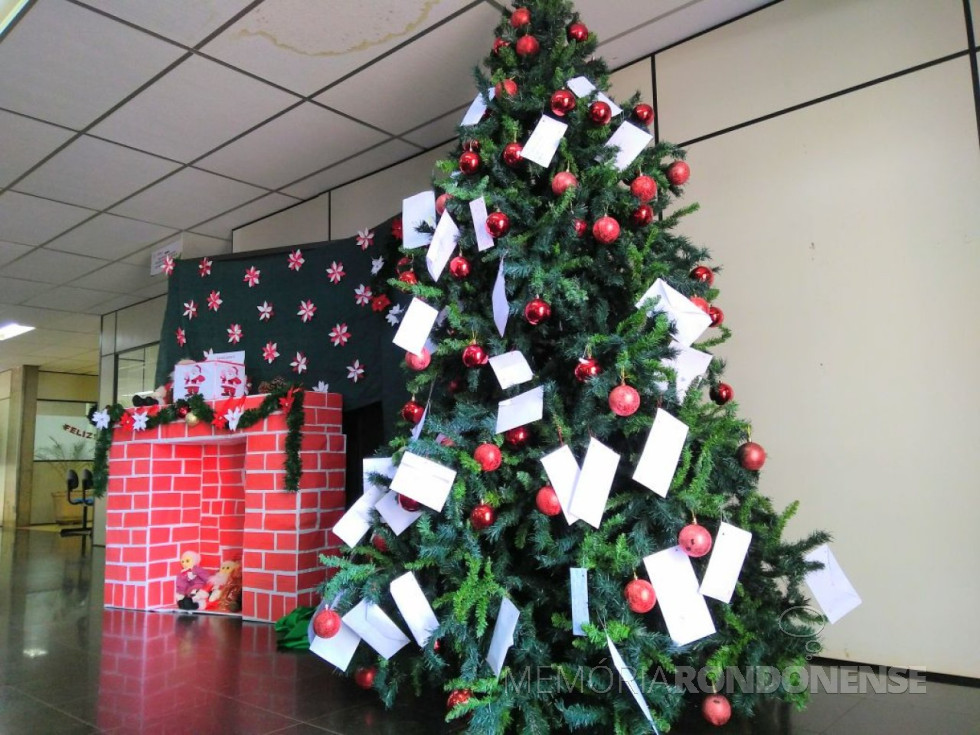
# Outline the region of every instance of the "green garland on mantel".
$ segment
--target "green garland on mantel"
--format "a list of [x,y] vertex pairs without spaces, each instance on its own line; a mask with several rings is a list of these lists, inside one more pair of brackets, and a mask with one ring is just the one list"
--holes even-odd
[[[300,453],[302,428],[304,424],[303,400],[304,390],[300,385],[280,385],[272,387],[258,407],[244,410],[239,419],[236,430],[246,429],[269,417],[273,413],[281,410],[286,411],[287,434],[285,444],[285,490],[292,492],[298,491],[302,468]],[[89,414],[89,419],[96,427],[96,442],[93,464],[93,494],[97,497],[103,497],[106,491],[109,477],[108,460],[114,429],[123,419],[128,410],[119,403],[101,409],[109,413],[109,428],[99,429],[93,417],[100,411],[93,409]],[[147,418],[146,430],[176,421],[186,421],[187,415],[192,415],[202,422],[223,428],[223,413],[220,417],[201,395],[193,395],[186,400],[182,399],[160,407]],[[218,400],[219,407],[226,401]]]

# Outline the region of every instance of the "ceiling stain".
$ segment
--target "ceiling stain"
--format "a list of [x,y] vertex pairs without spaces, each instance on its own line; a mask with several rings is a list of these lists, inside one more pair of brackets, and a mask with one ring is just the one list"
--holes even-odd
[[410,34],[423,25],[434,9],[443,0],[397,0],[388,8],[369,18],[365,18],[365,10],[361,2],[330,3],[330,11],[322,13],[319,19],[297,24],[296,19],[308,16],[311,8],[308,0],[280,0],[279,2],[263,4],[255,13],[246,19],[249,26],[236,31],[233,36],[240,39],[260,38],[285,51],[311,57],[337,57],[362,51],[397,40]]

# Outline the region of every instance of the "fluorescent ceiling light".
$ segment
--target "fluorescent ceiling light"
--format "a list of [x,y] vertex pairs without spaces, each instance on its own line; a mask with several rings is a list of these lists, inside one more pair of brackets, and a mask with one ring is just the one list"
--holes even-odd
[[22,325],[15,323],[10,323],[0,327],[0,341],[6,340],[33,330],[35,327]]
[[29,0],[0,0],[0,35],[4,34],[3,33],[27,4]]

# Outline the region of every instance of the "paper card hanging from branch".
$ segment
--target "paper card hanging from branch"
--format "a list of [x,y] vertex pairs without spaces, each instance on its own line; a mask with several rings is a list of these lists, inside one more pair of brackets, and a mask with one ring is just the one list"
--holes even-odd
[[448,211],[444,211],[439,221],[426,254],[426,263],[428,271],[434,281],[438,281],[455,248],[460,235],[459,229]]
[[332,638],[322,638],[315,635],[313,622],[318,614],[328,606],[326,600],[321,600],[308,624],[307,635],[311,652],[332,664],[342,671],[346,671],[361,639],[352,629],[341,622],[341,628]]
[[[597,88],[590,80],[583,76],[570,78],[565,85],[579,98],[588,98]],[[602,101],[609,105],[613,116],[619,115],[623,110],[618,104],[602,92],[598,92],[595,99]]]
[[699,585],[690,558],[678,545],[645,557],[644,561],[651,583],[656,591],[658,603],[670,636],[677,645],[686,645],[716,632],[707,604],[699,591]]
[[543,415],[543,387],[539,386],[516,396],[499,402],[496,426],[496,432],[499,433],[540,420]]
[[398,502],[398,494],[390,491],[377,502],[375,509],[397,537],[402,533],[422,515],[422,511],[406,511]]
[[543,114],[522,149],[522,157],[547,168],[550,164],[567,129],[567,125]]
[[638,300],[636,307],[640,308],[644,302],[657,298],[659,299],[648,313],[649,317],[656,313],[665,313],[667,317],[674,327],[675,341],[688,348],[711,325],[711,317],[695,304],[659,277]]
[[862,600],[844,573],[836,558],[826,543],[805,554],[805,561],[816,561],[825,564],[823,569],[806,573],[806,582],[825,615],[832,624],[861,604]]
[[349,546],[354,547],[371,528],[372,520],[372,511],[378,502],[386,494],[386,489],[373,483],[370,479],[371,474],[382,474],[390,478],[394,473],[394,466],[389,456],[385,458],[367,458],[363,460],[362,469],[363,494],[341,518],[333,528],[333,532]]
[[523,354],[516,350],[497,355],[488,359],[502,390],[531,380],[534,376],[529,364]]
[[434,325],[439,314],[438,310],[418,298],[414,298],[405,313],[393,339],[394,344],[415,355],[420,355],[425,346]]
[[580,636],[586,635],[581,626],[590,622],[589,613],[587,573],[587,569],[583,568],[571,567],[570,572],[570,591],[573,635]]
[[[487,103],[485,102],[482,94],[478,94],[469,107],[460,123],[460,126],[467,127],[478,124],[482,119],[487,109]],[[487,96],[491,101],[495,95],[495,89],[491,86],[487,91]]]
[[722,521],[714,540],[711,556],[700,587],[701,594],[728,603],[731,599],[751,541],[752,533]]
[[404,634],[385,612],[382,608],[366,600],[362,600],[342,618],[344,624],[348,626],[366,643],[376,650],[383,658],[388,659],[410,642]]
[[495,243],[493,236],[489,233],[486,224],[488,216],[488,212],[485,199],[482,196],[469,202],[469,206],[476,238],[478,251],[482,252],[494,247]]
[[514,642],[514,635],[519,617],[519,612],[515,605],[508,598],[503,597],[491,641],[487,659],[495,675],[499,677],[507,652]]
[[506,286],[504,268],[504,258],[501,258],[499,265],[497,277],[493,288],[492,297],[492,306],[494,322],[501,337],[503,337],[505,332],[509,311],[509,305],[506,294]]
[[393,598],[402,616],[419,646],[424,646],[431,636],[432,632],[439,627],[439,622],[414,574],[409,571],[391,582],[390,589]]
[[630,669],[626,664],[620,653],[608,635],[607,636],[607,645],[614,665],[619,673],[622,680],[625,684],[644,715],[653,728],[655,735],[659,733],[653,720],[651,712],[647,703],[637,683],[635,675],[635,669]]
[[[712,359],[712,355],[690,348],[684,347],[675,341],[671,343],[671,347],[676,351],[676,356],[662,360],[662,365],[674,369],[676,373],[675,389],[679,400],[683,400],[692,383],[706,372]],[[668,387],[667,382],[659,381],[656,386],[662,391],[666,391]]]
[[633,479],[648,488],[661,497],[666,497],[678,463],[688,432],[688,427],[663,409],[658,409],[654,421],[633,475]]
[[430,228],[434,228],[436,223],[435,195],[433,191],[428,190],[403,199],[402,213],[403,247],[407,249],[422,247],[430,243],[432,236],[432,232],[419,232],[417,228],[421,225],[426,225]]
[[606,147],[618,149],[614,160],[614,164],[618,170],[622,171],[629,167],[653,139],[652,135],[638,127],[628,122],[623,122],[606,142]]
[[571,512],[571,503],[574,491],[580,472],[580,467],[568,445],[563,445],[540,459],[551,485],[554,489],[566,521],[570,526],[580,518]]
[[593,436],[590,441],[573,494],[571,504],[571,512],[595,528],[600,526],[610,491],[621,456]]
[[456,476],[456,471],[433,461],[410,452],[404,452],[391,484],[391,490],[408,497],[434,510],[441,512]]

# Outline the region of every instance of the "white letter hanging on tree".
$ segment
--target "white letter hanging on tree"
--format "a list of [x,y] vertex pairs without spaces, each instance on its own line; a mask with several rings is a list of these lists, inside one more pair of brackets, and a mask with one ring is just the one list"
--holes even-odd
[[437,309],[417,298],[413,298],[393,339],[394,344],[415,355],[419,355],[425,346],[437,317],[439,313]]
[[[671,348],[676,350],[676,356],[662,361],[662,365],[674,369],[676,373],[675,389],[679,400],[683,400],[691,384],[706,372],[712,359],[712,355],[690,348],[684,347],[675,341],[671,343]],[[663,381],[659,381],[656,386],[662,391],[667,391],[668,384]]]
[[606,142],[606,147],[617,148],[617,154],[614,162],[618,170],[622,171],[629,167],[633,162],[653,139],[652,135],[629,122],[623,122],[620,126]]
[[805,580],[816,600],[832,624],[861,604],[861,599],[841,568],[830,548],[826,543],[805,554],[805,560],[811,562],[820,562],[824,564],[823,569],[806,573]]
[[580,468],[568,445],[563,445],[556,450],[541,458],[542,465],[557,496],[560,506],[568,524],[571,525],[580,519],[570,511],[574,491],[580,472]]
[[403,199],[402,218],[403,226],[403,247],[409,249],[421,247],[429,244],[433,233],[420,232],[416,229],[423,224],[435,228],[436,221],[435,194],[432,190],[422,192],[407,198]]
[[644,562],[651,582],[656,592],[659,605],[670,636],[677,645],[685,645],[717,632],[708,607],[698,588],[698,581],[689,556],[678,546],[670,548],[645,557]]
[[406,496],[436,511],[441,512],[454,482],[456,471],[433,461],[410,452],[405,452],[390,485],[392,491]]
[[539,386],[516,396],[499,402],[496,426],[496,432],[500,433],[541,419],[543,415],[543,387]]
[[533,379],[533,372],[523,354],[519,351],[511,351],[488,358],[489,362],[502,389],[506,389]]
[[590,622],[588,600],[587,569],[572,567],[570,571],[570,589],[573,635],[580,636],[585,635],[582,625]]
[[378,606],[366,600],[363,600],[342,618],[343,623],[350,627],[362,640],[376,650],[383,658],[388,659],[410,642],[404,634],[385,612]]
[[633,475],[633,479],[648,488],[661,497],[666,497],[678,463],[689,428],[662,408],[657,410],[656,416]]
[[549,166],[562,138],[567,130],[567,125],[547,116],[542,116],[532,133],[524,145],[522,151],[522,158],[530,160],[546,168]]
[[701,594],[729,604],[752,538],[752,533],[722,521],[714,541],[711,556],[700,587]]
[[495,675],[499,677],[507,652],[514,642],[514,634],[520,613],[516,607],[508,598],[503,597],[495,625],[487,657],[487,661],[490,665]]
[[665,313],[674,327],[676,337],[675,341],[688,348],[711,325],[711,317],[681,293],[671,287],[662,279],[658,278],[640,298],[636,305],[638,309],[647,301],[655,298],[659,299],[648,313],[649,317],[656,313]]
[[477,247],[480,252],[493,248],[495,244],[494,238],[487,229],[486,223],[488,215],[485,199],[482,196],[469,202],[469,206],[477,243]]
[[402,616],[419,646],[424,646],[431,636],[432,632],[438,628],[439,623],[420,585],[412,572],[407,572],[390,583],[390,590],[393,598]]
[[653,728],[655,735],[659,735],[659,732],[654,722],[648,705],[636,681],[635,672],[629,668],[611,639],[607,633],[607,645],[614,665],[644,715]]
[[434,281],[438,281],[456,246],[460,233],[458,228],[448,211],[444,211],[434,233],[426,255],[426,263],[428,271]]
[[392,530],[396,536],[402,533],[422,515],[422,511],[407,511],[398,502],[398,494],[390,491],[377,502],[375,509]]
[[[460,126],[467,127],[475,125],[481,121],[487,109],[487,105],[482,94],[477,94],[460,123]],[[495,95],[495,89],[492,87],[487,90],[488,99],[492,100]]]
[[600,527],[602,518],[620,458],[620,455],[594,437],[590,441],[572,497],[571,512],[595,528]]
[[501,258],[498,270],[498,274],[493,288],[492,297],[492,306],[494,321],[499,333],[502,338],[505,332],[509,311],[509,304],[507,300],[504,270],[504,258]]

